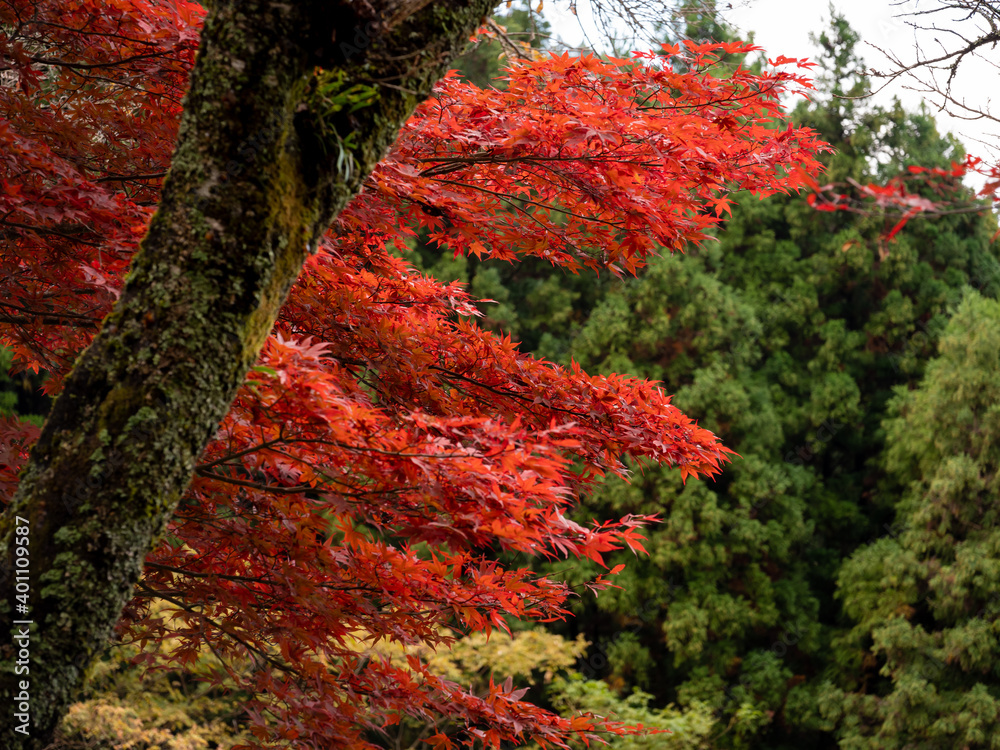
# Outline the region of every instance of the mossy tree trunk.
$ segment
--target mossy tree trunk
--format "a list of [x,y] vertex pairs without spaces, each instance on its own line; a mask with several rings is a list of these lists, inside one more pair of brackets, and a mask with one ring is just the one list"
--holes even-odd
[[[215,0],[206,22],[173,160],[159,207],[117,305],[75,366],[53,408],[10,507],[0,520],[1,591],[0,623],[5,634],[19,627],[13,621],[30,619],[29,674],[15,675],[14,666],[25,640],[3,638],[0,689],[3,731],[0,745],[11,750],[44,747],[107,640],[142,571],[144,559],[167,524],[202,452],[256,357],[308,252],[393,142],[399,128],[496,3],[492,0],[385,0],[360,3],[313,0]],[[346,90],[359,85],[373,94],[362,109],[350,114],[318,102],[312,74],[319,64]],[[13,596],[15,553],[26,538],[30,564],[30,612],[16,612]],[[22,680],[29,682],[30,720],[26,735],[14,715]]]

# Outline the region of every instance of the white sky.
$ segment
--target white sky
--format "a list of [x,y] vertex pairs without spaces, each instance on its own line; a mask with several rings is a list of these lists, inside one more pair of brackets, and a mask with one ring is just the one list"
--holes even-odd
[[[905,61],[913,61],[915,42],[922,44],[926,56],[935,56],[940,48],[939,40],[953,48],[957,39],[946,32],[924,32],[915,37],[913,29],[901,15],[914,10],[936,7],[935,0],[829,0],[730,0],[718,0],[718,6],[724,9],[731,4],[731,10],[723,10],[723,16],[740,31],[755,31],[755,43],[764,48],[768,57],[786,56],[816,58],[817,50],[809,40],[809,33],[819,33],[829,27],[831,5],[845,17],[861,38],[860,53],[870,68],[885,70],[894,67],[875,47],[892,51]],[[968,152],[995,161],[1000,140],[1000,123],[959,119],[938,111],[929,99],[928,104],[937,119],[939,130],[952,132],[964,142]],[[989,107],[988,93],[999,89],[998,67],[982,61],[973,61],[963,64],[955,89],[959,96],[981,107]],[[546,3],[545,13],[557,34],[566,42],[579,44],[582,37],[576,18],[568,13],[564,3]],[[907,89],[903,82],[897,80],[876,97],[876,102],[887,104],[897,95],[908,108],[916,108],[925,96]],[[976,29],[956,24],[953,13],[921,18],[922,23],[936,22],[940,28],[965,30],[971,35]],[[1000,50],[989,50],[983,53],[1000,62]],[[1000,102],[992,107],[995,115],[1000,116]],[[585,15],[585,2],[579,2],[581,16]],[[601,38],[595,30],[590,30],[591,39]]]

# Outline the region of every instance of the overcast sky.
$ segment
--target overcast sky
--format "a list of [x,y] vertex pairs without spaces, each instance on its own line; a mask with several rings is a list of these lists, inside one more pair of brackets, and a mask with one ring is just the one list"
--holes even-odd
[[[828,28],[831,4],[825,0],[732,0],[732,9],[723,12],[724,17],[739,30],[755,32],[755,42],[766,50],[768,57],[786,56],[816,58],[816,50],[808,35]],[[914,45],[918,39],[927,55],[941,49],[936,39],[950,44],[952,40],[947,33],[925,32],[916,37],[904,14],[915,9],[927,9],[935,6],[935,0],[834,0],[833,7],[844,16],[860,35],[862,43],[860,51],[869,67],[882,70],[892,68],[891,64],[875,47],[891,51],[907,62],[914,58]],[[935,111],[940,130],[953,132],[964,141],[969,152],[986,157],[998,158],[994,144],[1000,143],[1000,123],[960,120]],[[998,90],[997,68],[982,62],[963,65],[956,90],[970,102],[986,107],[989,92]],[[571,44],[579,44],[582,38],[576,18],[565,11],[566,3],[550,2],[545,4],[545,13],[559,36]],[[925,96],[909,90],[898,81],[881,93],[876,101],[888,103],[895,94],[909,107],[916,108]],[[954,13],[930,18],[943,28],[964,28],[955,24]],[[1000,62],[1000,49],[986,52]],[[719,0],[718,7],[724,8],[731,3],[727,0]],[[584,2],[580,2],[581,14],[586,22]],[[591,38],[600,38],[592,26],[590,32]],[[1000,102],[992,109],[1000,115]],[[970,33],[975,32],[966,24],[965,29]]]

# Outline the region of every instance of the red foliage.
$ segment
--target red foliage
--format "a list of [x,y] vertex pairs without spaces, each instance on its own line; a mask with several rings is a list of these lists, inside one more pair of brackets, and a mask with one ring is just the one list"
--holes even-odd
[[[820,186],[813,178],[805,178],[807,186],[813,191],[807,197],[808,204],[819,211],[844,211],[867,214],[873,206],[883,211],[894,224],[883,235],[883,241],[890,242],[912,218],[922,214],[932,216],[953,213],[986,211],[990,207],[978,200],[971,204],[964,195],[956,198],[956,190],[960,189],[960,180],[968,174],[977,173],[986,178],[987,182],[976,194],[976,198],[985,198],[996,204],[1000,190],[1000,165],[985,165],[980,157],[968,156],[963,163],[952,162],[950,168],[931,168],[915,165],[908,167],[908,173],[891,179],[884,185],[873,183],[863,185],[849,178],[847,185],[828,184]],[[932,200],[915,190],[933,194],[936,199]]]
[[[146,574],[119,627],[124,636],[145,641],[179,638],[170,659],[183,665],[205,644],[230,665],[231,677],[258,696],[250,707],[261,739],[302,747],[367,747],[361,734],[407,715],[444,718],[459,730],[429,738],[433,747],[533,738],[545,747],[627,730],[594,717],[559,718],[522,701],[511,685],[492,685],[484,696],[442,680],[413,659],[407,668],[358,653],[356,642],[447,643],[453,633],[506,627],[508,618],[554,619],[566,616],[564,584],[497,562],[501,553],[602,558],[623,545],[642,552],[641,517],[584,526],[569,519],[577,495],[606,472],[625,475],[625,456],[677,465],[684,477],[713,476],[731,452],[677,410],[654,383],[619,376],[597,377],[535,359],[475,324],[476,309],[462,288],[424,277],[386,249],[421,230],[451,251],[511,259],[529,253],[568,267],[632,272],[657,248],[678,249],[705,236],[740,188],[762,195],[795,188],[818,168],[813,155],[820,146],[810,130],[777,127],[780,94],[811,85],[796,73],[710,75],[716,54],[754,49],[746,45],[686,45],[625,60],[555,56],[513,68],[505,91],[483,91],[451,75],[407,123],[394,149],[307,264],[261,357],[205,454],[167,535],[148,559]],[[52,392],[112,305],[167,170],[202,11],[184,0],[3,0],[0,4],[0,341],[14,349],[17,367],[47,370]],[[10,493],[32,432],[0,424],[0,489]],[[146,606],[153,595],[170,603],[177,617],[163,620]]]

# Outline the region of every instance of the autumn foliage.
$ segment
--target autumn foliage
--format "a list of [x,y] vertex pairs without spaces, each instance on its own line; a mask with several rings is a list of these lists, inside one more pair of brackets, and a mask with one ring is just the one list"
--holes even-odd
[[[851,180],[844,184],[829,183],[822,185],[810,176],[803,179],[812,191],[807,197],[808,204],[817,210],[830,212],[841,211],[866,214],[876,210],[884,213],[888,222],[883,236],[885,243],[894,239],[910,220],[921,215],[932,217],[956,213],[979,213],[988,210],[988,202],[995,205],[1000,194],[1000,164],[989,164],[980,157],[967,155],[962,162],[952,161],[949,168],[909,165],[906,174],[897,176],[883,183],[871,182],[864,184]],[[966,196],[961,181],[969,175],[976,175],[986,180],[971,203]]]
[[[727,212],[734,190],[762,195],[795,189],[816,170],[814,133],[782,124],[781,95],[810,88],[799,61],[779,59],[776,71],[712,77],[718,55],[755,49],[745,44],[685,44],[626,59],[555,56],[511,68],[503,89],[483,90],[450,75],[405,127],[396,144],[308,262],[262,355],[204,456],[168,533],[148,559],[146,573],[119,626],[121,638],[148,644],[143,662],[185,664],[208,648],[233,681],[257,697],[248,708],[260,741],[300,747],[367,747],[368,733],[408,715],[441,717],[442,731],[427,740],[434,747],[533,739],[545,746],[564,747],[567,739],[628,731],[596,717],[560,718],[525,702],[511,684],[494,684],[482,695],[440,678],[414,657],[405,666],[378,655],[378,642],[445,644],[464,632],[505,629],[510,619],[552,620],[566,616],[567,586],[511,561],[530,556],[603,558],[615,548],[642,552],[641,516],[585,526],[570,519],[576,496],[606,473],[625,475],[625,457],[674,465],[684,477],[712,476],[731,453],[676,409],[656,384],[625,377],[596,377],[522,355],[514,342],[476,326],[477,309],[463,288],[422,276],[398,255],[418,233],[448,251],[513,260],[531,254],[574,271],[635,272],[649,254],[699,241]],[[0,342],[14,350],[17,369],[45,370],[53,394],[115,300],[167,172],[204,10],[192,3],[137,0],[5,0],[0,8]],[[8,419],[1,423],[0,489],[8,499],[36,429]],[[177,646],[165,654],[154,647],[168,639]],[[591,587],[611,585],[603,575]]]

